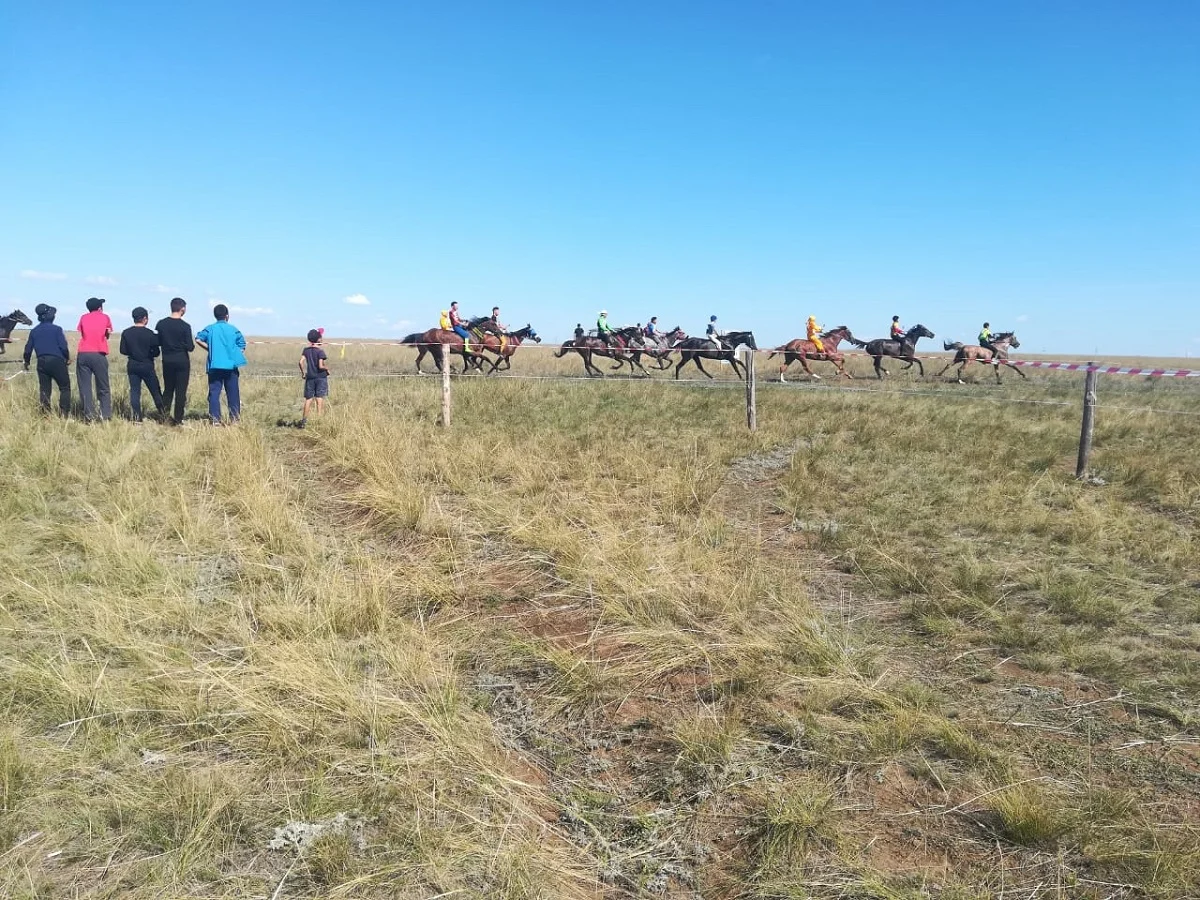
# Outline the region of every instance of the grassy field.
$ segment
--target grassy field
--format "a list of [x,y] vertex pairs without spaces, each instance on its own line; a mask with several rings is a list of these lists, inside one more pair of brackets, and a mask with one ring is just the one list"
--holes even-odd
[[[742,393],[721,365],[713,387],[640,380],[455,379],[453,427],[436,426],[440,379],[353,377],[411,371],[413,351],[353,345],[335,367],[330,413],[301,431],[276,425],[299,415],[300,378],[246,377],[240,427],[204,428],[195,389],[192,428],[82,423],[38,416],[32,375],[0,383],[0,557],[0,896],[16,898],[784,898],[1200,897],[1200,383],[1101,377],[1092,483],[1073,480],[1081,388],[1079,375],[1010,372],[998,387],[983,370],[967,385],[895,374],[888,382],[762,384],[756,434],[746,431]],[[290,375],[301,345],[253,346],[250,376]],[[515,374],[580,374],[579,360],[521,349]]]

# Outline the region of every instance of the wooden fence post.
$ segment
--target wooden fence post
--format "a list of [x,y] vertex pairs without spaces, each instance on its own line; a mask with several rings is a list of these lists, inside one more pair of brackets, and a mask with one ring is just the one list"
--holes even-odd
[[1094,367],[1095,363],[1089,362],[1085,380],[1083,412],[1076,472],[1076,479],[1083,479],[1086,475],[1092,444],[1094,425],[1094,413],[1096,402],[1096,395],[1097,373]]
[[756,398],[755,361],[755,352],[748,348],[745,352],[746,384],[746,412],[748,429],[753,432],[757,430]]
[[449,427],[451,423],[450,355],[446,350],[446,345],[442,345],[441,360],[442,364],[441,369],[442,380],[441,417],[440,424],[444,427]]

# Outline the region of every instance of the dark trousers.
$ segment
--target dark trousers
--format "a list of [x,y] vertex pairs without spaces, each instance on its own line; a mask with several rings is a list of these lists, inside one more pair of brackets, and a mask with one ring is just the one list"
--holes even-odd
[[93,379],[94,377],[96,398],[99,402],[100,419],[106,421],[111,418],[111,399],[108,358],[106,354],[94,352],[77,353],[76,362],[76,370],[78,385],[83,407],[84,419],[91,420],[96,418],[96,406],[93,396]]
[[168,410],[174,402],[173,420],[176,425],[181,424],[183,420],[190,377],[190,361],[185,354],[182,359],[175,359],[163,358],[163,389],[162,393],[164,410]]
[[164,410],[164,398],[160,389],[159,380],[153,363],[130,361],[127,365],[127,372],[130,389],[130,405],[134,421],[143,421],[143,416],[141,403],[143,383],[148,388],[157,411],[161,414]]
[[212,369],[208,371],[208,382],[209,386],[208,397],[210,415],[214,423],[219,423],[221,419],[221,411],[220,400],[222,387],[225,391],[229,410],[230,421],[237,421],[240,417],[241,408],[238,375],[238,369]]
[[71,387],[66,360],[61,357],[39,356],[37,362],[37,372],[39,384],[39,397],[41,409],[48,413],[50,409],[52,384],[57,384],[59,391],[59,408],[63,416],[69,415],[71,403]]

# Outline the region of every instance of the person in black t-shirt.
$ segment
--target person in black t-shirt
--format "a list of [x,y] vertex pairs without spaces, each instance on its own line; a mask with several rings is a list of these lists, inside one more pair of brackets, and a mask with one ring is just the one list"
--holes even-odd
[[307,333],[309,345],[303,349],[299,365],[301,373],[305,380],[303,409],[301,427],[306,423],[311,405],[315,399],[317,415],[323,414],[325,399],[328,395],[328,382],[329,370],[327,364],[327,355],[320,345],[323,335],[321,330],[313,329]]
[[178,297],[171,300],[171,315],[159,321],[156,326],[162,354],[164,407],[169,410],[173,401],[174,409],[171,421],[174,426],[182,425],[190,377],[190,362],[189,355],[195,348],[191,326],[182,318],[186,311],[186,302]]
[[141,403],[142,383],[148,388],[160,417],[164,411],[164,402],[153,360],[160,354],[159,337],[155,332],[147,327],[149,314],[145,308],[138,306],[131,312],[134,324],[122,332],[120,343],[120,353],[128,358],[127,370],[130,387],[130,404],[134,423],[141,423],[143,419]]

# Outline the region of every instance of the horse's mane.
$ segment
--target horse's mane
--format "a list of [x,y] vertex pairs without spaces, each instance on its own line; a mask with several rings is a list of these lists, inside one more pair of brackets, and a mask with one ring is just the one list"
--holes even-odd
[[1005,332],[999,332],[992,337],[992,342],[994,343],[1005,339],[1012,338],[1015,333],[1010,331]]

